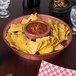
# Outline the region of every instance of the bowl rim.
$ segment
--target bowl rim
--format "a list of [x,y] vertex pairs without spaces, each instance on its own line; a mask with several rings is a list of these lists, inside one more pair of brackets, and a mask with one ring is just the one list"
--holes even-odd
[[[50,28],[49,24],[45,23],[47,22],[41,21],[30,21],[32,22],[28,22],[24,27],[24,31],[26,35],[26,33],[29,35],[33,37],[41,37],[48,34],[50,32]],[[27,29],[26,29],[29,24],[36,23],[36,22],[41,23],[46,25],[47,29],[47,31],[41,34],[40,34],[36,35],[38,34],[33,34],[27,31]]]
[[[35,55],[31,54],[25,53],[17,50],[17,49],[10,46],[8,42],[5,38],[5,35],[4,35],[6,31],[6,34],[9,28],[11,23],[16,20],[20,18],[30,17],[29,16],[31,15],[27,15],[19,17],[18,17],[8,23],[5,27],[3,31],[3,39],[6,44],[15,52],[21,53],[32,56],[40,57],[41,56],[50,55],[57,54],[55,53],[60,52],[67,47],[72,40],[72,31],[68,24],[62,20],[56,17],[48,15],[42,14],[38,14],[38,16],[48,16],[48,19],[51,17],[58,20],[58,21],[62,22],[67,26],[70,31],[70,38],[71,38],[65,47],[57,51],[47,54],[33,54]],[[8,27],[8,25],[9,25],[9,26]],[[7,28],[8,28],[8,29],[7,30]]]

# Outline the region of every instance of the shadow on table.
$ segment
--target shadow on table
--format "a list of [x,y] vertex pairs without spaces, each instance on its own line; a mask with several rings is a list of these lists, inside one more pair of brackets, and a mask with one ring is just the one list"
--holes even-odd
[[[12,56],[12,52],[10,48],[6,47],[6,51],[5,49],[1,50],[0,51],[0,65],[9,60]],[[3,48],[2,46],[1,48]],[[3,51],[3,52],[2,53],[2,51]]]

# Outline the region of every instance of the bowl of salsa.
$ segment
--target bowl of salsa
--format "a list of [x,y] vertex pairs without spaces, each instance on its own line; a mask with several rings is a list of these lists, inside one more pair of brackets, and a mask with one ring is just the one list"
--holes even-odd
[[50,15],[52,15],[58,17],[62,17],[67,16],[68,13],[69,15],[71,8],[72,4],[70,0],[51,0],[49,4],[49,11]]
[[46,22],[40,21],[32,21],[28,23],[24,26],[24,31],[28,38],[32,40],[35,40],[36,38],[40,38],[44,37],[48,35],[50,31],[50,27]]

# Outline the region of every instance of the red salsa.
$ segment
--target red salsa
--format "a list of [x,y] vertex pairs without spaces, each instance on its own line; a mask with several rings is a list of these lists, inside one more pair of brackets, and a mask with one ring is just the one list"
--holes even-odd
[[46,32],[47,30],[47,26],[45,24],[36,22],[34,23],[32,23],[27,26],[27,31],[32,34],[42,34]]

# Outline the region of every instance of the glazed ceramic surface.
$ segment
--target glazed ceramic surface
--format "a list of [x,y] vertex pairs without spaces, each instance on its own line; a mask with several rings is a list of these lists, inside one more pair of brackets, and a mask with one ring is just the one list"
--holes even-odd
[[[36,38],[41,38],[48,35],[50,31],[50,27],[49,24],[45,23],[47,22],[39,21],[32,21],[28,23],[24,26],[24,31],[27,37],[32,40],[36,40]],[[28,25],[33,23],[41,23],[45,25],[46,25],[47,30],[44,31],[44,33],[40,34],[33,34],[27,31],[27,27],[30,26]],[[42,30],[42,29],[41,28],[41,30]],[[47,32],[45,32],[45,31],[46,31]]]

